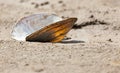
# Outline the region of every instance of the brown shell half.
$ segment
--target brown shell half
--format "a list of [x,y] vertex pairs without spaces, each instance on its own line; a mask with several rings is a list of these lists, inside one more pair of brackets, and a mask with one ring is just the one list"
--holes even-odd
[[68,19],[57,22],[47,26],[33,33],[26,37],[26,41],[30,41],[45,42],[60,42],[63,38],[64,40],[65,35],[70,31],[74,24],[77,20],[77,18],[68,18]]

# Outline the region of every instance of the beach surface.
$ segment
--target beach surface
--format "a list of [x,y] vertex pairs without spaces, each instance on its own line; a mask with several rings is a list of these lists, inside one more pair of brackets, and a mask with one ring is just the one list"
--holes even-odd
[[[0,0],[0,73],[120,73],[120,0]],[[70,40],[66,42],[56,43],[50,43],[34,42],[18,41],[11,38],[11,33],[16,23],[22,18],[33,14],[37,14],[44,13],[54,13],[63,18],[77,17],[79,19],[78,20],[73,28],[66,36],[71,38]]]

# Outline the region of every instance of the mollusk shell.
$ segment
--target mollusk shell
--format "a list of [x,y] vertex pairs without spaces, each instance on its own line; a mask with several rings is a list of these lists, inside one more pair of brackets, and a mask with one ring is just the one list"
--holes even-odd
[[75,22],[76,22],[77,18],[69,18],[65,20],[61,20],[63,19],[53,14],[52,15],[46,14],[35,14],[37,15],[32,15],[24,18],[19,21],[14,28],[12,32],[12,38],[17,39],[15,40],[26,41],[24,40],[29,41],[45,42],[60,42],[70,30]]

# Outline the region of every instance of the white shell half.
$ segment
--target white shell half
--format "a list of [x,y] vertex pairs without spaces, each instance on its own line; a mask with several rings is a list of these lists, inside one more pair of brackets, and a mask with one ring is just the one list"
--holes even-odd
[[36,14],[26,17],[22,18],[16,25],[13,29],[12,34],[12,38],[20,41],[25,41],[25,39],[26,37],[34,32],[43,28],[46,26],[50,25],[51,24],[62,20],[63,19],[59,17],[54,14],[48,15],[50,14],[45,13],[47,14],[44,13],[42,14]]

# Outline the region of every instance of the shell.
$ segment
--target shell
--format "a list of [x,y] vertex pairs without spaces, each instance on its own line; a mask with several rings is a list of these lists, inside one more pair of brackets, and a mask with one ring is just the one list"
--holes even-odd
[[15,40],[26,41],[24,40],[29,41],[45,42],[60,42],[64,37],[67,33],[68,32],[69,32],[75,22],[76,22],[77,18],[69,18],[65,20],[64,20],[61,18],[53,14],[52,15],[46,14],[36,14],[34,15],[33,15],[23,18],[17,23],[12,32],[12,38],[17,39]]

